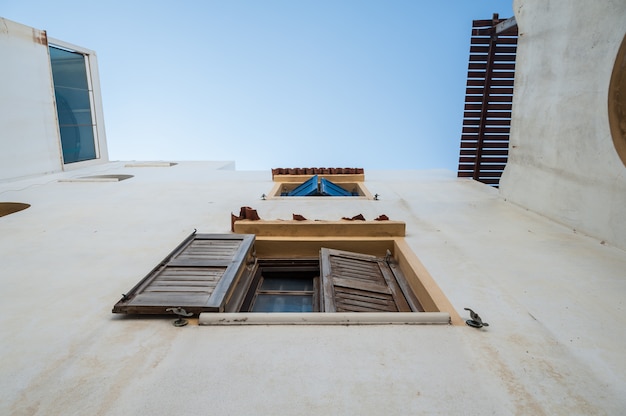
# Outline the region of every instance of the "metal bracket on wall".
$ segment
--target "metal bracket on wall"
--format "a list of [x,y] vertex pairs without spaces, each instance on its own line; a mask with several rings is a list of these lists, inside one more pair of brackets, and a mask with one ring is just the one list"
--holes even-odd
[[167,307],[166,312],[171,312],[174,314],[178,315],[178,319],[172,322],[174,326],[179,327],[186,326],[188,323],[188,321],[182,317],[188,317],[193,315],[193,313],[189,312],[189,313],[184,309],[180,307],[175,307],[177,308],[168,308]]

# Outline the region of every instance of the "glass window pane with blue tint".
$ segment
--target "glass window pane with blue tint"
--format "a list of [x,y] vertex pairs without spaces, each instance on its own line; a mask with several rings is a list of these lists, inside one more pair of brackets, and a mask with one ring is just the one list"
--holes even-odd
[[313,279],[297,278],[288,278],[273,277],[271,278],[264,278],[264,279],[261,285],[260,290],[264,291],[268,290],[275,291],[313,291]]
[[92,93],[89,88],[87,68],[84,54],[75,52],[51,46],[49,47],[58,118],[64,163],[72,163],[96,158],[96,151],[94,131],[94,125],[91,108]]
[[273,294],[258,294],[251,312],[312,312],[313,308],[313,295]]
[[254,312],[313,312],[314,306],[314,297],[315,291],[314,282],[314,278],[310,272],[304,277],[302,273],[280,272],[265,272],[260,283],[251,311]]

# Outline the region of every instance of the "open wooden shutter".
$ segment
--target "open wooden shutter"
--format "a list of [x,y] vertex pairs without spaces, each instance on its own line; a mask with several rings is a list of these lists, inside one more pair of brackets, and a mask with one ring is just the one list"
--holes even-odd
[[352,192],[346,190],[340,186],[324,178],[321,178],[319,186],[320,188],[320,194],[326,196],[353,196]]
[[254,258],[252,252],[254,235],[242,234],[194,234],[187,238],[169,255],[117,303],[113,309],[113,313],[167,314],[166,309],[180,306],[188,312],[198,313],[203,312],[232,312],[237,311],[249,286],[253,271]]
[[319,176],[315,175],[309,179],[288,193],[287,196],[312,196],[318,194],[318,177]]
[[324,312],[407,312],[420,310],[419,304],[412,293],[405,297],[391,269],[385,259],[369,255],[324,248],[321,248],[320,261],[322,284],[322,304]]

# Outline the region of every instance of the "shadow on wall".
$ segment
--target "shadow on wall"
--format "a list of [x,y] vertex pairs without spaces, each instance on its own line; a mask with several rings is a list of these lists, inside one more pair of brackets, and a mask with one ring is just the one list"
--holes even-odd
[[30,207],[30,204],[21,203],[13,202],[0,202],[0,217],[1,217],[15,213],[21,211]]
[[626,37],[625,35],[618,52],[611,77],[608,102],[609,120],[612,138],[616,151],[626,167]]

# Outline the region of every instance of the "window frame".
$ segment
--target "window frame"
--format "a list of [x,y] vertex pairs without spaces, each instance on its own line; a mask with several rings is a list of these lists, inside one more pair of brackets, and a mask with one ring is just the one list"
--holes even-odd
[[[259,258],[278,258],[317,257],[321,246],[335,249],[358,252],[383,257],[389,249],[396,265],[403,274],[407,283],[423,308],[424,312],[395,313],[374,314],[363,313],[369,316],[355,319],[367,321],[362,323],[400,323],[432,323],[431,319],[442,319],[438,314],[445,314],[452,325],[466,325],[460,316],[428,270],[413,251],[405,239],[405,223],[396,221],[251,221],[243,220],[235,223],[235,232],[255,233],[255,252]],[[281,324],[307,323],[314,324],[341,324],[347,322],[355,322],[354,313],[345,314],[337,312],[334,318],[312,316],[308,317],[250,317],[249,313],[245,322],[251,324],[260,324],[265,320],[270,323]],[[240,318],[223,316],[221,323],[206,315],[201,321],[202,325],[241,324]]]
[[288,190],[284,184],[280,192],[280,196],[285,197],[302,197],[311,196],[322,197],[326,196],[337,197],[347,197],[364,196],[359,191],[357,186],[351,183],[353,191],[349,191],[340,185],[335,183],[324,177],[320,177],[316,174],[302,183],[296,186],[294,189]]
[[[253,312],[256,298],[259,294],[263,294],[264,290],[261,287],[264,279],[263,272],[278,273],[290,273],[312,275],[313,282],[312,299],[312,312],[320,312],[320,295],[321,291],[319,263],[318,259],[306,259],[300,258],[298,259],[257,259],[255,274],[251,283],[247,294],[240,308],[239,312]],[[287,291],[293,294],[297,291]],[[309,312],[299,312],[303,314]],[[294,277],[295,280],[300,277]],[[298,291],[300,294],[304,291]],[[285,290],[283,293],[287,294]]]
[[366,199],[370,200],[375,199],[365,185],[365,179],[364,174],[329,174],[319,173],[317,174],[287,175],[273,175],[274,185],[268,194],[267,199],[274,199],[301,198],[312,198],[316,199],[322,197],[319,195],[314,196],[298,195],[287,196],[282,194],[291,192],[299,186],[303,185],[317,175],[319,183],[328,181],[347,191],[352,192],[352,190],[356,190],[357,195],[342,196],[333,194],[332,198],[361,199]]
[[[423,312],[344,313],[338,312],[303,313],[299,312],[294,314],[280,313],[238,312],[253,283],[249,274],[236,280],[243,283],[236,285],[224,285],[230,288],[225,293],[225,298],[232,300],[228,308],[213,309],[208,313],[202,310],[190,310],[200,314],[200,323],[206,325],[253,323],[261,324],[265,318],[265,324],[276,323],[305,323],[318,322],[322,324],[346,322],[354,319],[354,315],[366,314],[368,317],[355,318],[363,323],[451,323],[455,325],[462,325],[464,321],[459,316],[432,277],[411,250],[403,237],[367,237],[361,236],[349,237],[337,235],[338,236],[314,237],[308,236],[292,237],[278,237],[263,235],[252,235],[254,244],[250,250],[243,265],[248,272],[260,260],[264,261],[291,260],[301,258],[318,258],[321,247],[364,253],[378,256],[390,255],[396,267],[403,273],[405,282],[422,306]],[[143,279],[114,307],[113,313],[138,313],[134,310],[122,310],[116,306],[126,297],[130,297],[135,290],[143,284]],[[312,316],[303,319],[303,315],[321,315],[335,315],[335,318]],[[240,234],[224,234],[237,239]],[[269,317],[267,315],[284,315],[283,318]],[[224,316],[230,312],[237,316]],[[207,315],[220,315],[219,319]],[[166,313],[164,307],[159,313]],[[397,318],[390,315],[402,315]],[[173,304],[169,307],[182,306]]]
[[63,150],[59,123],[57,106],[53,81],[52,84],[52,91],[54,99],[55,111],[55,115],[57,122],[57,134],[59,154],[63,170],[73,170],[108,161],[108,152],[104,122],[104,117],[98,67],[97,57],[95,51],[53,38],[48,38],[48,60],[50,67],[50,72],[51,82],[53,79],[49,48],[53,47],[81,54],[85,60],[85,66],[90,98],[90,108],[93,126],[95,158],[82,161],[72,162],[66,163],[63,157]]

